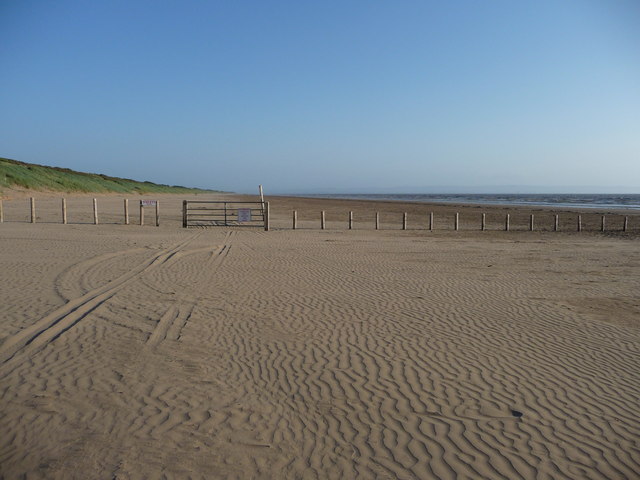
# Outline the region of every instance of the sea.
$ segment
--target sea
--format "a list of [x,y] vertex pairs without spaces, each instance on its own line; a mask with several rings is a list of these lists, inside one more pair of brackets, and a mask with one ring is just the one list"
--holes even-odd
[[347,194],[307,194],[299,196],[318,198],[351,199],[389,201],[436,203],[509,205],[528,206],[543,206],[576,208],[640,210],[640,194],[374,194]]

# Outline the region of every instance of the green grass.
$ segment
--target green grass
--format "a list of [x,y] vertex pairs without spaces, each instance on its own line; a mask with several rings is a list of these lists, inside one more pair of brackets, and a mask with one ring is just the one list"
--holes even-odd
[[36,165],[0,157],[0,191],[6,188],[21,188],[39,191],[82,192],[88,192],[105,193],[109,192],[136,193],[195,193],[215,190],[206,190],[177,186],[173,186],[144,182],[98,174],[79,172],[65,168]]

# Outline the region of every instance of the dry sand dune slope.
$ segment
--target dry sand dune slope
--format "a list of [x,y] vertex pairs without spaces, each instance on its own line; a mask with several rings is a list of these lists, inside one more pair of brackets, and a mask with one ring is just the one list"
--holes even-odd
[[15,224],[1,230],[0,387],[0,475],[6,478],[366,478],[517,479],[636,478],[640,469],[640,381],[639,278],[640,255],[636,240],[550,235],[492,236],[363,231],[135,230],[123,226],[95,227]]

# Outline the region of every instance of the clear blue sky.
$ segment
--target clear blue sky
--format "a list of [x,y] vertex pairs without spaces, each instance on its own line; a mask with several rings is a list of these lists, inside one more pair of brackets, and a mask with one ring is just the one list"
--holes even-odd
[[411,190],[455,186],[470,190],[535,188],[640,192],[640,0],[618,0],[314,1],[55,1],[3,0],[0,6],[0,155],[29,162],[174,184],[253,192],[261,182],[268,192]]

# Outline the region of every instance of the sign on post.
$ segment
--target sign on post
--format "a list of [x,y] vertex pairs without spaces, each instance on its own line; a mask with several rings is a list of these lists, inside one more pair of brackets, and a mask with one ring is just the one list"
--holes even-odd
[[237,216],[238,220],[239,223],[250,222],[251,222],[252,218],[251,213],[251,209],[249,208],[240,208],[239,207]]
[[144,225],[144,207],[146,206],[151,207],[155,207],[155,222],[156,226],[159,226],[159,202],[156,200],[140,200],[140,225]]

